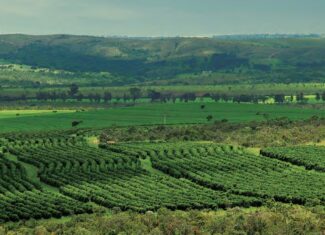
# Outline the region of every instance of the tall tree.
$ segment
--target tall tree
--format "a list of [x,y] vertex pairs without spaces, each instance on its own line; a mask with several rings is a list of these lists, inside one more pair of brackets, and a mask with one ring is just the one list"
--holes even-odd
[[106,91],[105,90],[103,98],[105,103],[107,103],[112,100],[112,94],[110,92]]
[[76,95],[77,94],[79,90],[79,86],[76,84],[71,84],[70,86],[69,95],[72,96]]
[[274,101],[277,103],[283,103],[285,100],[285,95],[283,94],[276,94],[274,97]]
[[135,100],[141,98],[142,92],[140,88],[133,87],[129,89],[129,91],[130,95],[133,100],[133,101],[137,101]]

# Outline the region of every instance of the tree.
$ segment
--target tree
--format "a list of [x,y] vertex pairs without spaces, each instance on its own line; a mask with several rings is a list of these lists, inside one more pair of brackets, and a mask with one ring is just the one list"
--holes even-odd
[[79,90],[79,86],[76,84],[71,84],[70,86],[69,95],[72,96],[76,95],[77,94]]
[[209,123],[213,118],[213,116],[212,115],[208,115],[206,118]]
[[55,101],[58,97],[57,93],[54,91],[52,92],[51,92],[49,96],[51,100],[51,101]]
[[322,95],[322,100],[325,101],[325,92],[323,92]]
[[72,124],[71,122],[72,127],[78,126],[78,125],[82,123],[82,121],[72,121]]
[[77,101],[82,101],[84,99],[84,95],[81,93],[79,94],[78,94],[76,98],[77,98]]
[[152,102],[160,99],[161,97],[161,93],[154,90],[150,90],[148,94],[148,96],[151,100]]
[[61,101],[65,102],[67,98],[68,98],[66,93],[65,92],[61,92],[59,95],[59,97],[63,100]]
[[201,109],[205,109],[205,105],[201,105],[200,107]]
[[103,98],[105,103],[106,103],[112,100],[112,94],[110,92],[106,91],[105,90]]
[[294,101],[294,97],[291,93],[290,98],[290,102],[293,102]]
[[94,98],[95,102],[100,103],[101,99],[101,95],[97,93],[94,95]]
[[321,97],[320,93],[316,93],[315,96],[315,98],[318,102],[321,98]]
[[27,95],[25,93],[23,94],[18,98],[21,100],[26,101],[27,99]]
[[132,87],[134,88],[130,88],[129,90],[129,94],[130,92],[131,97],[135,103],[136,99],[142,98],[141,97],[142,92],[140,88]]
[[50,97],[49,93],[40,91],[41,92],[37,92],[36,95],[36,99],[40,101],[41,100],[45,100],[45,101],[49,99]]
[[221,98],[222,97],[218,94],[212,94],[211,97],[214,101],[218,102]]
[[87,97],[91,103],[92,102],[93,102],[95,98],[95,95],[93,93],[89,93]]
[[185,93],[181,96],[182,97],[180,98],[186,102],[191,101],[195,101],[196,99],[197,98],[195,93]]
[[129,97],[126,93],[125,95],[124,93],[123,98],[124,103],[126,103],[129,99]]
[[285,100],[285,95],[283,94],[276,94],[274,97],[275,104],[276,103],[283,103]]
[[297,93],[296,98],[297,102],[303,102],[305,100],[304,95],[302,92],[298,94]]

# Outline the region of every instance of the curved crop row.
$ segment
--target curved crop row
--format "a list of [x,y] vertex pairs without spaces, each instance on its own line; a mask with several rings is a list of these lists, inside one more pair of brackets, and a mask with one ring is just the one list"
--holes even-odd
[[294,147],[282,147],[268,148],[261,150],[261,154],[267,157],[274,158],[292,163],[300,166],[304,166],[308,170],[315,170],[325,172],[325,147],[307,146],[296,146]]

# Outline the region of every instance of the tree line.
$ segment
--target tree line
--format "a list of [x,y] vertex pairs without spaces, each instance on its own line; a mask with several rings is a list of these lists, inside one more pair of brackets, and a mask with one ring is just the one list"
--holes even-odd
[[[229,95],[222,93],[214,93],[198,94],[194,92],[179,93],[167,92],[160,92],[153,89],[144,92],[141,88],[134,87],[129,89],[127,93],[120,94],[115,96],[108,90],[100,93],[97,92],[84,94],[80,91],[78,85],[72,84],[67,91],[39,91],[30,97],[24,94],[13,96],[0,95],[0,101],[26,101],[30,100],[45,101],[63,101],[72,100],[81,102],[87,100],[93,103],[102,103],[100,102],[109,103],[114,99],[115,102],[127,102],[132,101],[134,102],[140,99],[150,99],[151,102],[172,102],[174,103],[178,100],[182,102],[192,102],[198,99],[210,98],[216,102],[221,101],[239,103],[264,103],[272,97],[275,103],[283,103],[290,102],[307,103],[308,99],[303,92],[298,93],[294,95],[287,96],[284,94],[258,95],[243,94],[233,95]],[[325,91],[322,93],[314,93],[317,102],[325,101]]]

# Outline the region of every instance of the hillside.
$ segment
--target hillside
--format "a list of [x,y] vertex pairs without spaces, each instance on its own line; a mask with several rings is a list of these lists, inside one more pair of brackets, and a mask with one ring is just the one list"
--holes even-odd
[[325,57],[325,38],[320,37],[294,38],[262,38],[237,40],[218,38],[111,38],[84,36],[58,35],[44,36],[13,35],[0,35],[0,64],[6,64],[27,65],[27,69],[10,69],[1,65],[1,80],[7,84],[15,84],[34,85],[30,81],[43,83],[58,84],[71,83],[72,79],[78,79],[85,83],[96,85],[121,85],[138,83],[165,84],[207,84],[268,83],[279,82],[283,83],[302,82],[325,82]]

